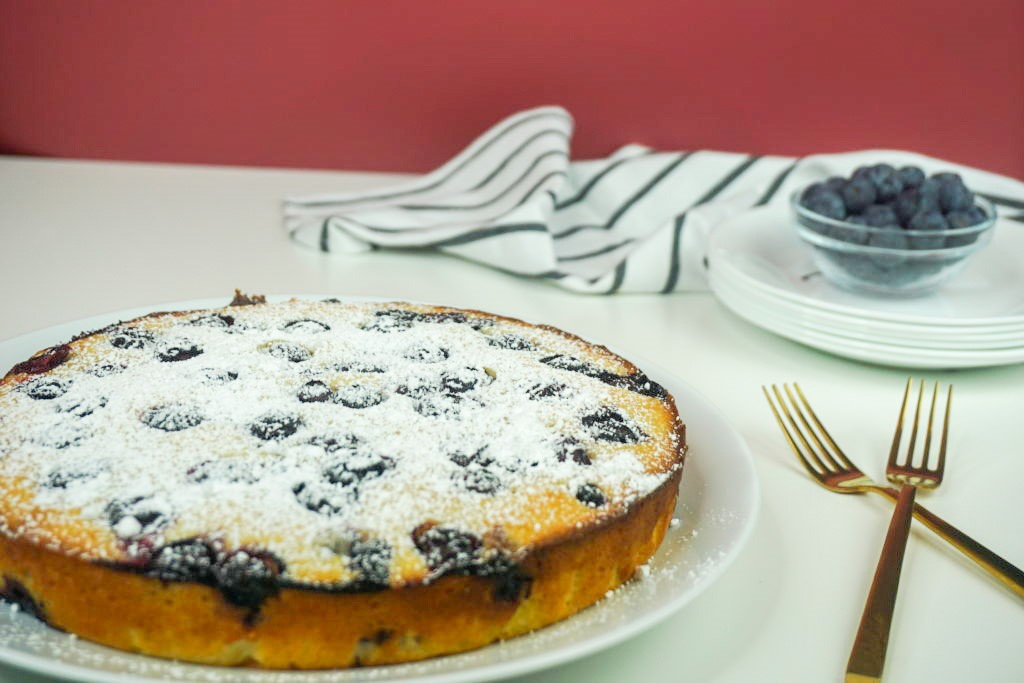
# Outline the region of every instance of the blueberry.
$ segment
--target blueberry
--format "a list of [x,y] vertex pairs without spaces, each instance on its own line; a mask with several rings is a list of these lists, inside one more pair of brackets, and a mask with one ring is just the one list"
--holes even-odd
[[919,167],[913,166],[904,166],[897,171],[897,176],[905,188],[917,188],[925,179],[925,174]]
[[362,409],[375,406],[385,401],[387,397],[384,393],[360,384],[351,384],[340,388],[334,394],[333,401],[346,407],[354,409]]
[[417,347],[408,350],[403,354],[405,358],[414,361],[425,363],[435,363],[440,362],[449,358],[450,354],[448,350],[444,348],[438,347],[433,348]]
[[840,194],[848,181],[847,179],[841,176],[832,176],[822,183],[824,189],[829,192]]
[[576,492],[576,499],[588,507],[602,507],[607,503],[607,499],[603,491],[597,486],[591,483],[587,483],[580,486]]
[[613,408],[603,407],[597,411],[582,417],[582,423],[594,439],[624,444],[635,444],[645,439],[646,435],[636,427],[631,425],[623,415]]
[[870,227],[897,227],[900,225],[898,217],[894,210],[891,206],[883,204],[873,204],[865,209],[862,215]]
[[212,569],[218,558],[218,549],[212,544],[200,538],[190,538],[173,542],[156,550],[150,558],[145,567],[145,574],[164,581],[193,581],[203,583],[212,583],[214,579]]
[[81,418],[86,417],[107,405],[108,399],[100,395],[91,395],[82,398],[70,399],[59,404],[56,407],[57,412],[66,413]]
[[186,340],[180,340],[162,345],[157,354],[158,359],[162,362],[176,362],[190,359],[202,354],[203,350],[195,344]]
[[46,488],[54,488],[65,489],[77,482],[82,482],[94,479],[99,475],[99,471],[72,470],[66,469],[57,469],[50,472],[43,484]]
[[215,563],[211,570],[218,588],[226,601],[235,606],[250,609],[258,609],[266,599],[279,593],[277,579],[284,569],[284,563],[271,553],[265,551],[237,550]]
[[270,413],[261,417],[250,425],[250,432],[259,439],[280,441],[294,434],[303,423],[298,416],[280,413]]
[[316,435],[308,441],[309,444],[323,448],[326,453],[330,454],[342,449],[352,451],[356,448],[359,443],[359,439],[353,435]]
[[320,321],[309,319],[301,319],[287,322],[282,329],[290,332],[303,333],[320,333],[331,329],[329,325]]
[[120,538],[137,538],[153,532],[170,522],[164,513],[147,503],[151,500],[143,495],[129,499],[114,499],[104,508],[109,524]]
[[487,454],[487,446],[483,446],[471,454],[461,451],[457,451],[449,455],[449,459],[457,465],[461,467],[468,467],[471,465],[476,465],[483,467],[493,464],[494,459]]
[[352,361],[335,365],[334,369],[339,372],[366,373],[378,374],[386,372],[385,368],[378,365],[360,361]]
[[942,183],[939,192],[939,200],[940,206],[944,212],[959,211],[969,210],[974,204],[974,195],[961,181],[953,180],[947,180]]
[[488,338],[488,343],[493,346],[507,350],[520,351],[531,351],[535,349],[533,343],[523,337],[511,334],[504,334],[500,336]]
[[228,328],[233,326],[236,320],[233,316],[222,314],[210,314],[189,320],[189,324],[194,326],[216,328]]
[[143,423],[152,428],[167,432],[176,432],[194,427],[202,423],[204,418],[195,408],[178,405],[166,405],[149,408],[141,414],[140,419]]
[[860,178],[849,181],[842,191],[842,197],[846,205],[848,212],[856,214],[861,212],[876,201],[876,190],[874,185],[870,181],[865,178]]
[[908,229],[916,231],[928,231],[936,234],[910,236],[909,242],[911,247],[917,249],[937,249],[942,247],[944,242],[943,232],[949,228],[949,224],[940,212],[932,210],[933,211],[922,211],[914,215],[908,224]]
[[462,485],[467,490],[483,494],[491,495],[497,492],[502,486],[502,482],[500,478],[488,469],[478,468],[472,468],[460,471],[456,474],[456,478]]
[[986,213],[980,208],[976,206],[972,206],[965,210],[958,210],[950,212],[946,217],[951,229],[959,229],[977,225],[986,221],[987,217]]
[[39,378],[20,386],[23,392],[31,398],[35,400],[50,400],[58,398],[62,396],[67,392],[71,385],[69,381],[50,378]]
[[804,207],[813,212],[820,215],[837,220],[843,220],[847,215],[847,210],[844,202],[841,196],[833,192],[823,191],[802,199],[801,203]]
[[413,543],[425,560],[428,567],[432,572],[445,573],[467,569],[477,562],[480,549],[482,545],[481,540],[473,534],[447,527],[423,525],[412,532]]
[[[871,247],[890,250],[906,250],[909,246],[907,237],[898,229],[880,231],[872,235],[868,243]],[[883,268],[892,268],[906,262],[908,257],[902,253],[894,252],[869,254],[869,257],[873,263]]]
[[331,398],[333,393],[329,386],[322,381],[316,380],[312,380],[300,387],[297,393],[297,397],[300,402],[308,403],[315,402],[325,402]]
[[457,418],[459,413],[459,406],[462,400],[458,395],[436,394],[438,395],[426,395],[416,401],[413,406],[414,410],[421,415],[428,417]]
[[84,428],[75,424],[64,423],[48,429],[37,438],[37,442],[44,446],[60,450],[72,447],[78,446],[91,436],[91,433]]
[[440,382],[441,390],[445,393],[451,395],[463,394],[493,381],[493,377],[484,370],[476,368],[461,368],[463,369],[446,371],[441,375]]
[[3,586],[0,590],[0,601],[5,601],[16,606],[23,612],[30,615],[44,623],[49,623],[48,618],[42,604],[36,600],[23,583],[12,577],[5,575],[2,582]]
[[943,182],[933,176],[923,181],[918,188],[921,197],[925,198],[937,208],[939,204],[939,196]]
[[307,509],[318,514],[328,516],[336,515],[343,512],[350,499],[346,492],[339,495],[337,490],[319,483],[301,482],[292,487],[292,491],[297,501]]
[[583,465],[591,465],[592,461],[581,443],[577,440],[571,437],[566,437],[557,443],[556,457],[559,462],[563,462],[569,459],[578,464]]
[[371,453],[351,454],[348,459],[325,469],[322,474],[323,480],[330,484],[342,487],[352,487],[362,482],[383,476],[389,470],[394,469],[395,463],[391,458]]
[[106,377],[123,372],[127,367],[121,364],[105,363],[103,364],[96,365],[89,369],[89,373],[97,377]]
[[872,166],[866,174],[876,188],[878,202],[887,202],[893,200],[902,191],[903,187],[902,183],[894,168],[888,164],[883,163]]
[[528,392],[528,397],[532,400],[541,400],[549,398],[564,398],[571,395],[572,391],[567,385],[560,383],[551,383],[549,384],[539,384],[532,386]]
[[925,195],[918,189],[912,188],[902,191],[893,204],[894,209],[902,226],[906,228],[914,215],[921,211],[937,210],[939,207],[937,195]]
[[220,459],[218,460],[205,460],[189,468],[186,472],[186,479],[191,483],[199,484],[206,481],[253,484],[259,481],[262,477],[263,467],[251,464],[246,464],[230,459]]
[[348,556],[349,566],[357,572],[360,583],[368,585],[386,587],[389,583],[392,551],[389,545],[385,541],[378,539],[365,540],[357,539],[350,546]]
[[237,380],[239,374],[236,372],[223,369],[210,368],[206,368],[201,371],[205,383],[212,385],[218,385],[225,384]]
[[150,331],[135,327],[128,327],[126,328],[118,328],[111,332],[109,336],[110,343],[116,348],[125,349],[140,349],[144,348],[154,341],[155,337]]
[[299,363],[309,360],[313,355],[311,351],[300,345],[284,341],[276,341],[267,346],[266,350],[271,356],[295,363]]

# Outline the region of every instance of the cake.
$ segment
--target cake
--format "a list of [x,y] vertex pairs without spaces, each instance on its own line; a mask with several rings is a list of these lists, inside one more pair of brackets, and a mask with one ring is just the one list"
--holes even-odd
[[218,309],[156,313],[83,334],[16,364],[0,382],[0,595],[58,629],[125,651],[206,664],[309,669],[385,664],[465,651],[522,634],[571,616],[628,580],[656,551],[672,518],[686,451],[685,430],[671,396],[629,361],[561,330],[477,311],[407,304],[294,299],[275,303],[238,294],[230,305]]

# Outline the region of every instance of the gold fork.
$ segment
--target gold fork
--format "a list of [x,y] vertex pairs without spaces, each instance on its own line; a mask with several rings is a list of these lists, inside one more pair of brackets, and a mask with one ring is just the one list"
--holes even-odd
[[[880,495],[894,502],[898,500],[898,493],[895,489],[877,484],[851,462],[831,437],[814,412],[799,386],[794,383],[791,390],[789,385],[783,386],[785,396],[776,385],[772,385],[770,394],[766,387],[761,388],[791,448],[804,467],[817,483],[831,491],[850,494],[870,492]],[[913,503],[913,513],[915,518],[967,556],[1018,596],[1024,599],[1024,572],[919,504]],[[816,446],[811,446],[804,431],[809,434]],[[792,413],[797,415],[804,428],[800,427]]]
[[934,488],[941,484],[944,472],[952,392],[952,385],[949,386],[937,461],[933,467],[929,465],[936,401],[939,391],[937,381],[933,390],[924,443],[919,465],[913,465],[924,389],[923,379],[919,391],[909,440],[904,461],[899,463],[898,458],[906,411],[913,379],[908,379],[902,402],[886,469],[887,477],[891,482],[901,484],[896,505],[874,575],[847,667],[845,683],[867,683],[881,680],[906,545],[910,530],[916,487]]

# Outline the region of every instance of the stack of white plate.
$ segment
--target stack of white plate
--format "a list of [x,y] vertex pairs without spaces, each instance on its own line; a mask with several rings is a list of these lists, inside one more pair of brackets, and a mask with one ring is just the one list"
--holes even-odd
[[1006,220],[997,221],[992,243],[972,257],[966,268],[936,292],[916,299],[861,295],[845,291],[827,282],[812,263],[811,248],[798,239],[787,205],[782,204],[750,211],[713,229],[708,250],[710,287],[724,305],[754,324],[797,342],[842,356],[878,364],[912,368],[954,368],[989,366],[1024,362],[1024,225]]

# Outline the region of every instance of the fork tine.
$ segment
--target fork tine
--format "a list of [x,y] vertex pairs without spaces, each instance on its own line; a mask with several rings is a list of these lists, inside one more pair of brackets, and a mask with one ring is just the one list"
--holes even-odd
[[[782,385],[790,404],[817,448],[816,448],[804,439],[804,443],[810,455],[823,473],[835,471],[839,467],[806,417],[800,405],[794,397],[789,385]],[[821,459],[823,454],[826,459]]]
[[794,383],[794,387],[806,411],[813,421],[816,428],[831,448],[826,448],[824,444],[815,436],[817,443],[831,464],[833,470],[845,468],[852,470],[857,470],[856,466],[846,457],[842,450],[836,443],[828,431],[818,418],[798,383]]
[[934,416],[939,386],[938,380],[933,387],[932,397],[929,410],[927,428],[920,467],[927,470],[929,460],[934,420]]
[[[821,471],[811,464],[797,443],[782,417],[766,387],[762,385],[762,390],[773,414],[785,436],[791,448],[803,464],[806,470],[816,477],[821,476]],[[775,394],[780,406],[792,423],[792,418],[781,399],[778,389],[775,385],[772,385],[772,389]],[[806,444],[806,441],[794,422],[794,428],[800,436],[800,440]]]
[[887,467],[895,467],[901,440],[906,408],[912,383],[912,377],[908,377],[906,386],[891,447],[888,459]]
[[922,379],[919,387],[915,410],[914,419],[911,429],[911,433],[907,448],[905,459],[905,467],[913,467],[913,459],[916,443],[919,427],[919,422],[924,389],[924,380]]
[[946,457],[946,449],[949,425],[951,404],[953,388],[950,383],[947,393],[945,412],[938,456],[937,471],[939,478],[943,477]]

